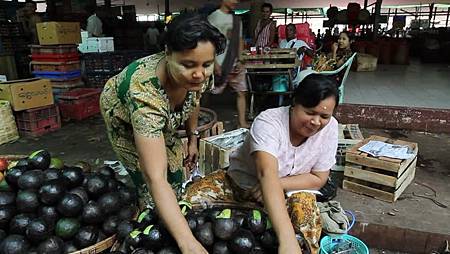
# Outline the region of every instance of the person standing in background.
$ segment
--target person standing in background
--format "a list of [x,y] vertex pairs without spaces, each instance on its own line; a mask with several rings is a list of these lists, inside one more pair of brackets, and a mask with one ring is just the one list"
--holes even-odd
[[253,42],[256,47],[271,47],[275,44],[276,26],[276,22],[271,19],[271,15],[273,10],[273,6],[269,3],[265,3],[261,6],[261,10],[262,18],[258,22],[255,29]]
[[156,27],[155,22],[152,22],[151,21],[150,26],[147,30],[144,37],[144,41],[146,45],[146,48],[156,52],[159,52],[161,49],[159,45],[159,41],[160,35],[159,31]]
[[29,37],[31,43],[34,44],[39,44],[37,33],[37,31],[36,24],[42,22],[42,20],[40,16],[36,13],[37,7],[36,3],[31,1],[27,2],[26,3],[24,9],[24,19],[22,23],[24,30],[25,34]]
[[102,23],[101,19],[97,16],[96,11],[96,6],[90,6],[92,7],[88,8],[88,11],[90,15],[87,21],[86,31],[88,32],[90,37],[101,37],[103,34],[102,27]]
[[220,31],[227,39],[227,46],[223,54],[217,55],[215,65],[214,63],[215,83],[215,88],[210,92],[214,94],[221,94],[228,84],[237,93],[236,104],[237,102],[238,120],[238,127],[245,128],[250,127],[246,120],[246,98],[247,86],[245,78],[245,70],[243,66],[239,61],[239,55],[243,48],[242,31],[242,23],[239,17],[232,14],[232,13],[239,1],[237,0],[222,0],[220,8],[213,12],[208,17],[208,21]]

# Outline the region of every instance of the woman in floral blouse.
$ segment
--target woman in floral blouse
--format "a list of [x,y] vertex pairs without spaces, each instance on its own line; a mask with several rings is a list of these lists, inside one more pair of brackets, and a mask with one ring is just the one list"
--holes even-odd
[[100,100],[102,114],[106,124],[109,139],[118,158],[127,168],[135,183],[139,188],[141,206],[156,206],[163,221],[183,253],[208,253],[192,235],[177,203],[183,176],[183,152],[181,140],[176,137],[176,129],[184,122],[188,135],[188,154],[184,165],[191,169],[198,157],[196,131],[201,94],[213,85],[214,57],[223,51],[225,46],[225,37],[205,19],[196,14],[186,13],[177,17],[168,25],[165,39],[166,51],[134,61],[120,73],[109,80],[106,84]]

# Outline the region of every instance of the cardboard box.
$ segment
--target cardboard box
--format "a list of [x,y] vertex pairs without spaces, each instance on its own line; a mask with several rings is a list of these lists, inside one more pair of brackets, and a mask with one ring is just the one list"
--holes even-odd
[[6,82],[0,83],[0,99],[9,101],[14,111],[19,111],[39,107],[51,105],[54,103],[52,90],[52,86],[50,80],[46,79],[35,79],[31,79],[17,80]]
[[79,44],[78,48],[82,53],[86,53],[101,52],[99,53],[106,52],[113,52],[114,50],[114,38],[112,37],[91,37],[84,39],[83,43]]
[[36,23],[37,31],[40,45],[46,45],[67,44],[79,44],[81,41],[81,37],[80,24],[77,22],[44,22],[42,23]]
[[378,58],[369,54],[359,53],[357,53],[357,57],[356,60],[357,64],[356,71],[359,72],[363,72],[376,71]]

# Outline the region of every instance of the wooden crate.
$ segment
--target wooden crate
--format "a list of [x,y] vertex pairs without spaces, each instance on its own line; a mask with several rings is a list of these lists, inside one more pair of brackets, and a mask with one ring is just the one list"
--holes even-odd
[[248,50],[243,52],[240,57],[240,59],[244,64],[247,69],[267,69],[290,68],[294,68],[299,66],[299,61],[296,53],[296,49],[271,49],[270,53],[266,54],[251,54]]
[[339,124],[338,135],[338,147],[336,153],[336,163],[331,170],[335,171],[339,171],[343,172],[344,171],[346,151],[364,139],[364,138],[359,128],[359,124]]
[[[414,179],[417,159],[418,147],[417,143],[414,143],[377,136],[371,136],[349,149],[346,154],[346,163],[344,173],[343,189],[373,197],[380,200],[391,202],[395,202],[407,187]],[[373,157],[357,149],[371,141],[380,141],[392,144],[405,145],[409,147],[414,152],[415,156],[409,159],[402,160],[384,157]]]
[[199,147],[199,166],[201,173],[205,175],[210,173],[218,169],[223,169],[229,166],[229,158],[230,154],[238,148],[242,143],[240,143],[239,145],[231,147],[222,147],[214,142],[221,138],[234,137],[238,136],[242,137],[242,142],[248,133],[248,129],[241,129],[243,128],[224,133],[223,134],[201,139]]

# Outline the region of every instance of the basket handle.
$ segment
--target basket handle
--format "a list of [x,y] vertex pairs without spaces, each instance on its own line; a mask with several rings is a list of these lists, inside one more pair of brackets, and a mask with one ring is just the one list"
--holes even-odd
[[348,224],[350,224],[347,229],[345,233],[346,235],[349,232],[354,225],[356,221],[356,217],[354,213],[352,211],[348,210],[344,210],[347,215],[350,215],[351,218],[351,222]]

